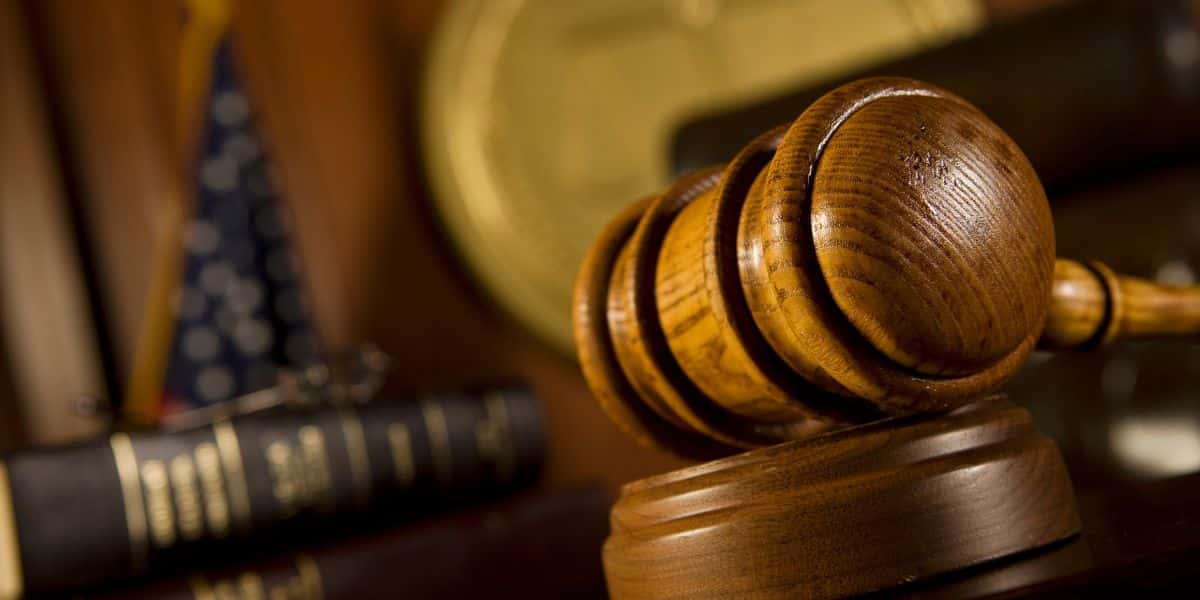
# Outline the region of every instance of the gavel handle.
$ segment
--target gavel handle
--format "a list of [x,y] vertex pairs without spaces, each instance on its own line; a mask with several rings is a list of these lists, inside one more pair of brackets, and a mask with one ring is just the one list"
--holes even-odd
[[1056,262],[1051,303],[1046,325],[1039,341],[1039,348],[1086,350],[1117,340],[1144,337],[1179,336],[1200,334],[1200,286],[1170,286],[1157,284],[1144,279],[1116,274],[1104,264],[1092,262],[1086,264],[1059,258]]

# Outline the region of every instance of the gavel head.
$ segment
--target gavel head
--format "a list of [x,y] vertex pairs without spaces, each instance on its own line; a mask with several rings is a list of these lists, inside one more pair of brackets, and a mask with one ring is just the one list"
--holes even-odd
[[1017,371],[1037,342],[1049,305],[1055,257],[1052,220],[1043,189],[1027,159],[1008,136],[973,106],[942,89],[907,79],[879,78],[850,83],[822,97],[790,125],[758,137],[727,164],[686,175],[663,193],[633,205],[605,230],[586,257],[574,292],[576,341],[585,375],[605,410],[636,439],[689,456],[702,457],[804,437],[831,427],[901,414],[947,410],[994,389]]

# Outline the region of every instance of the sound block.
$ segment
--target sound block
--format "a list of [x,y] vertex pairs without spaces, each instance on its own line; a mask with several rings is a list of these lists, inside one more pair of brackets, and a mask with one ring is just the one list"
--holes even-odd
[[1034,429],[1029,413],[1002,396],[992,396],[943,415],[896,418],[740,454],[627,484],[611,513],[612,530],[602,557],[612,598],[832,598],[880,590],[1037,548],[1076,534],[1080,528],[1072,486],[1056,445]]

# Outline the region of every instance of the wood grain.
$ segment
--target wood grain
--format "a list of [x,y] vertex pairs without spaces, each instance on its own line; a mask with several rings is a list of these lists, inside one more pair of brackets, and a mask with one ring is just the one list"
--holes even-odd
[[765,432],[773,438],[793,439],[826,430],[828,426],[816,421],[844,422],[862,414],[861,404],[852,399],[835,397],[797,376],[772,351],[755,326],[740,290],[739,255],[734,242],[741,201],[756,188],[757,176],[775,154],[782,132],[777,129],[754,140],[726,166],[719,185],[681,210],[669,228],[658,253],[654,292],[668,344],[683,370],[701,391],[718,400],[727,411],[766,424],[780,424],[776,431]]
[[836,598],[878,590],[1042,546],[1075,534],[1080,529],[1071,485],[1055,445],[1032,428],[1029,414],[1001,397],[991,397],[944,416],[895,419],[746,453],[625,485],[612,514],[612,533],[604,549],[605,569],[612,598]]
[[[895,361],[864,337],[852,318],[841,310],[829,287],[817,248],[827,231],[813,217],[813,204],[817,197],[814,180],[821,177],[825,151],[844,152],[834,140],[837,130],[861,109],[885,98],[907,103],[917,115],[930,115],[920,109],[930,103],[944,103],[936,113],[941,119],[958,117],[974,120],[981,127],[993,125],[968,104],[942,89],[910,80],[895,78],[875,78],[848,84],[828,94],[806,110],[789,129],[769,170],[762,196],[747,198],[747,206],[759,205],[753,213],[758,220],[743,227],[743,284],[756,322],[776,351],[799,373],[818,383],[832,379],[855,395],[876,404],[883,410],[896,413],[945,410],[994,389],[1017,370],[1033,347],[1038,332],[1026,330],[1024,339],[1006,354],[984,368],[954,376],[927,375]],[[938,166],[923,161],[918,175],[976,180],[976,168],[992,169],[989,163],[972,163],[959,157],[971,155],[975,150],[954,147],[954,156],[941,158]],[[873,160],[892,160],[896,169],[912,168],[905,164],[907,138],[894,137],[891,152]],[[980,195],[976,200],[988,219],[997,219],[1009,209]],[[1044,195],[1037,186],[1037,196],[1020,200],[1030,205],[1024,210],[1048,215]],[[1040,239],[1047,273],[1052,265],[1053,236]],[[1015,146],[1009,154],[989,157],[988,162],[1026,162]],[[924,253],[945,251],[935,239],[912,240]],[[926,201],[921,196],[893,198],[914,210]],[[862,182],[875,175],[877,165],[861,170]],[[950,296],[966,295],[960,289],[940,290]],[[864,323],[881,319],[866,315],[855,318]],[[1012,168],[1019,173],[1033,173],[1027,165]],[[970,224],[941,222],[943,227],[971,226]],[[1003,293],[1023,294],[1032,290],[1009,289]],[[1006,139],[1001,132],[991,132],[988,137]]]
[[1102,341],[1103,327],[1108,316],[1106,291],[1102,280],[1094,271],[1075,261],[1060,259],[1056,261],[1052,291],[1053,298],[1039,345],[1051,349],[1081,348],[1095,345]]
[[623,370],[630,372],[630,382],[657,414],[681,428],[709,429],[700,415],[705,408],[694,408],[676,388],[688,386],[688,380],[679,368],[668,347],[653,290],[657,249],[673,218],[695,199],[707,195],[718,182],[720,169],[702,169],[681,179],[669,190],[657,198],[641,213],[636,227],[623,247],[611,272],[607,314],[610,332],[617,341],[612,345]]
[[665,421],[733,447],[752,447],[799,438],[889,415],[947,411],[993,391],[1017,372],[1040,339],[1045,348],[1085,348],[1124,337],[1200,334],[1200,288],[1172,288],[1117,275],[1100,263],[1056,262],[1054,229],[1044,190],[1027,159],[1010,138],[976,108],[945,90],[906,78],[873,78],[847,84],[819,99],[787,128],[769,132],[750,143],[716,177],[712,169],[684,177],[647,208],[635,233],[614,262],[608,304],[611,345],[630,387]]
[[[821,99],[788,128],[762,135],[725,166],[716,186],[698,194],[666,193],[642,218],[657,233],[635,240],[639,262],[657,254],[652,298],[628,284],[630,257],[616,260],[609,306],[614,349],[634,390],[666,420],[734,446],[759,446],[893,414],[950,409],[989,391],[1014,373],[1032,349],[1046,309],[1053,258],[1053,236],[1046,199],[1031,168],[1008,138],[968,104],[939,89],[909,80],[880,78],[844,86]],[[661,335],[671,352],[659,363],[676,364],[686,378],[658,376],[640,357]],[[687,407],[713,403],[724,410],[699,419]],[[641,310],[636,331],[628,325],[631,313]],[[955,319],[936,309],[951,306]],[[688,200],[663,209],[675,197]]]
[[910,96],[881,98],[859,109],[838,128],[823,150],[813,183],[811,226],[818,263],[833,299],[858,332],[893,362],[927,375],[954,376],[983,369],[1015,350],[1045,318],[1055,248],[1050,211],[1036,176],[1013,142],[983,116],[950,99]]
[[1200,332],[1200,287],[1162,285],[1140,278],[1117,274],[1102,263],[1095,261],[1085,264],[1059,258],[1056,265],[1051,309],[1039,345],[1048,349],[1068,349],[1085,350],[1124,339],[1176,336],[1193,336]]
[[[642,400],[645,396],[632,388],[632,381],[625,376],[610,337],[610,322],[629,319],[624,315],[614,315],[608,308],[611,296],[610,280],[616,275],[614,265],[653,198],[648,198],[630,206],[607,226],[585,257],[575,286],[573,299],[575,338],[583,372],[597,401],[608,417],[628,435],[645,447],[670,449],[674,454],[693,459],[707,460],[731,453],[733,449],[681,425],[679,419],[663,412],[663,403]],[[658,368],[652,363],[647,363],[645,368]],[[652,393],[653,388],[643,388]]]

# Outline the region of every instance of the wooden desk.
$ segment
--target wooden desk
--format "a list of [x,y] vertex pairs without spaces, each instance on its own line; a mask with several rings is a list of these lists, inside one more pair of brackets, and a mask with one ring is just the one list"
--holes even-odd
[[1081,493],[1078,499],[1085,532],[1079,537],[1043,550],[987,566],[937,578],[913,587],[881,593],[880,597],[926,598],[1045,598],[1118,596],[1135,592],[1150,592],[1156,597],[1194,594],[1195,565],[1200,558],[1200,513],[1195,509],[1200,503],[1200,473],[1179,477]]

